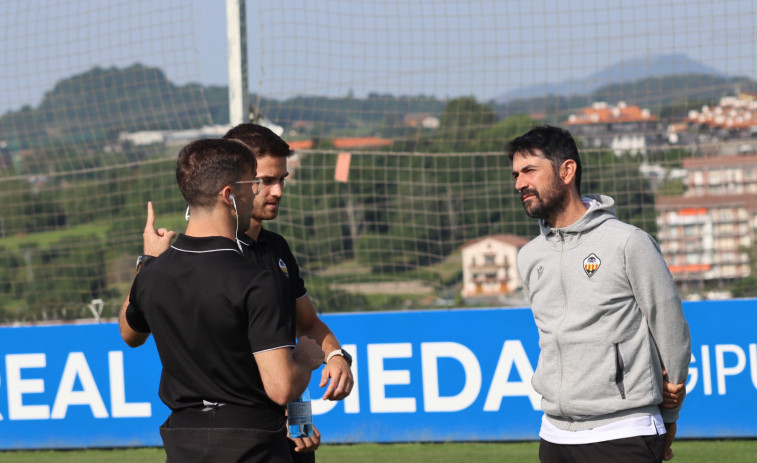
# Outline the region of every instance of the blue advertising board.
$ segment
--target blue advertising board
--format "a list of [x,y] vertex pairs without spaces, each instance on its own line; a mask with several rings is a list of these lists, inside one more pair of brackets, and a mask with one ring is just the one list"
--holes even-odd
[[[323,315],[324,319],[354,357],[355,386],[351,395],[342,402],[322,401],[321,371],[314,372],[310,386],[315,422],[325,442],[480,441],[523,440],[537,439],[541,416],[539,397],[529,384],[538,359],[538,335],[529,309],[465,309],[454,310]],[[114,323],[107,324],[0,328],[0,449],[147,446],[161,446],[158,428],[170,412],[157,398],[161,365],[152,340],[136,350],[125,346]],[[757,437],[757,304],[755,300],[684,303],[684,310],[692,332],[692,359],[687,388],[688,394],[679,422],[678,437]]]

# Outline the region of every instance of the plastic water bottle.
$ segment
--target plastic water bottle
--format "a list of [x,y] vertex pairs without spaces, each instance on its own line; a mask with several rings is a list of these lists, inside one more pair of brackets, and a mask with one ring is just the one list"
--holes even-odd
[[310,394],[307,387],[302,394],[294,401],[288,404],[287,408],[288,418],[288,424],[289,436],[293,438],[306,437],[311,437],[313,433],[312,411]]

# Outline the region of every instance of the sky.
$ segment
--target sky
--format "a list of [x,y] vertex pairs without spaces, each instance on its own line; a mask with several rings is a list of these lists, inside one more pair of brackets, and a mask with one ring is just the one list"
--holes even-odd
[[[626,0],[618,3],[601,0],[536,0],[532,1],[458,0],[246,0],[250,91],[281,99],[299,95],[362,96],[372,93],[402,95],[432,95],[441,99],[471,94],[483,102],[518,88],[585,77],[620,61],[678,52],[725,73],[757,78],[757,3],[752,0]],[[0,0],[0,103],[0,113],[26,105],[36,106],[58,80],[87,71],[93,67],[128,66],[137,62],[162,68],[174,83],[198,82],[208,85],[227,85],[225,0]]]

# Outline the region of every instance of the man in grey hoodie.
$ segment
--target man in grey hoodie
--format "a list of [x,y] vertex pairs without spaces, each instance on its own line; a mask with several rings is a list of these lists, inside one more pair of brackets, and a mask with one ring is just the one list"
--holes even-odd
[[512,173],[527,216],[539,219],[541,234],[521,249],[518,258],[518,269],[532,309],[539,333],[540,357],[532,382],[534,388],[542,397],[543,418],[540,433],[540,459],[544,462],[572,461],[655,462],[672,458],[671,445],[674,437],[691,355],[689,330],[675,285],[657,244],[647,233],[616,218],[613,199],[605,195],[580,195],[581,163],[575,141],[569,132],[556,127],[543,126],[535,128],[510,142],[506,150],[513,163]]

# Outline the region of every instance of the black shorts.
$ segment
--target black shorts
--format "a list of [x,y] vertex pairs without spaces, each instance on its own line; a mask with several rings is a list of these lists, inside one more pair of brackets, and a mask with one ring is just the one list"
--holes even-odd
[[204,411],[199,408],[190,408],[174,411],[161,427],[160,431],[167,457],[166,463],[200,462],[205,463],[221,462],[254,463],[292,463],[284,418],[281,413],[270,410],[255,409],[230,404]]
[[666,435],[659,435],[639,436],[588,444],[556,444],[540,439],[539,458],[542,463],[602,462],[625,463],[657,463],[662,462],[663,453]]

